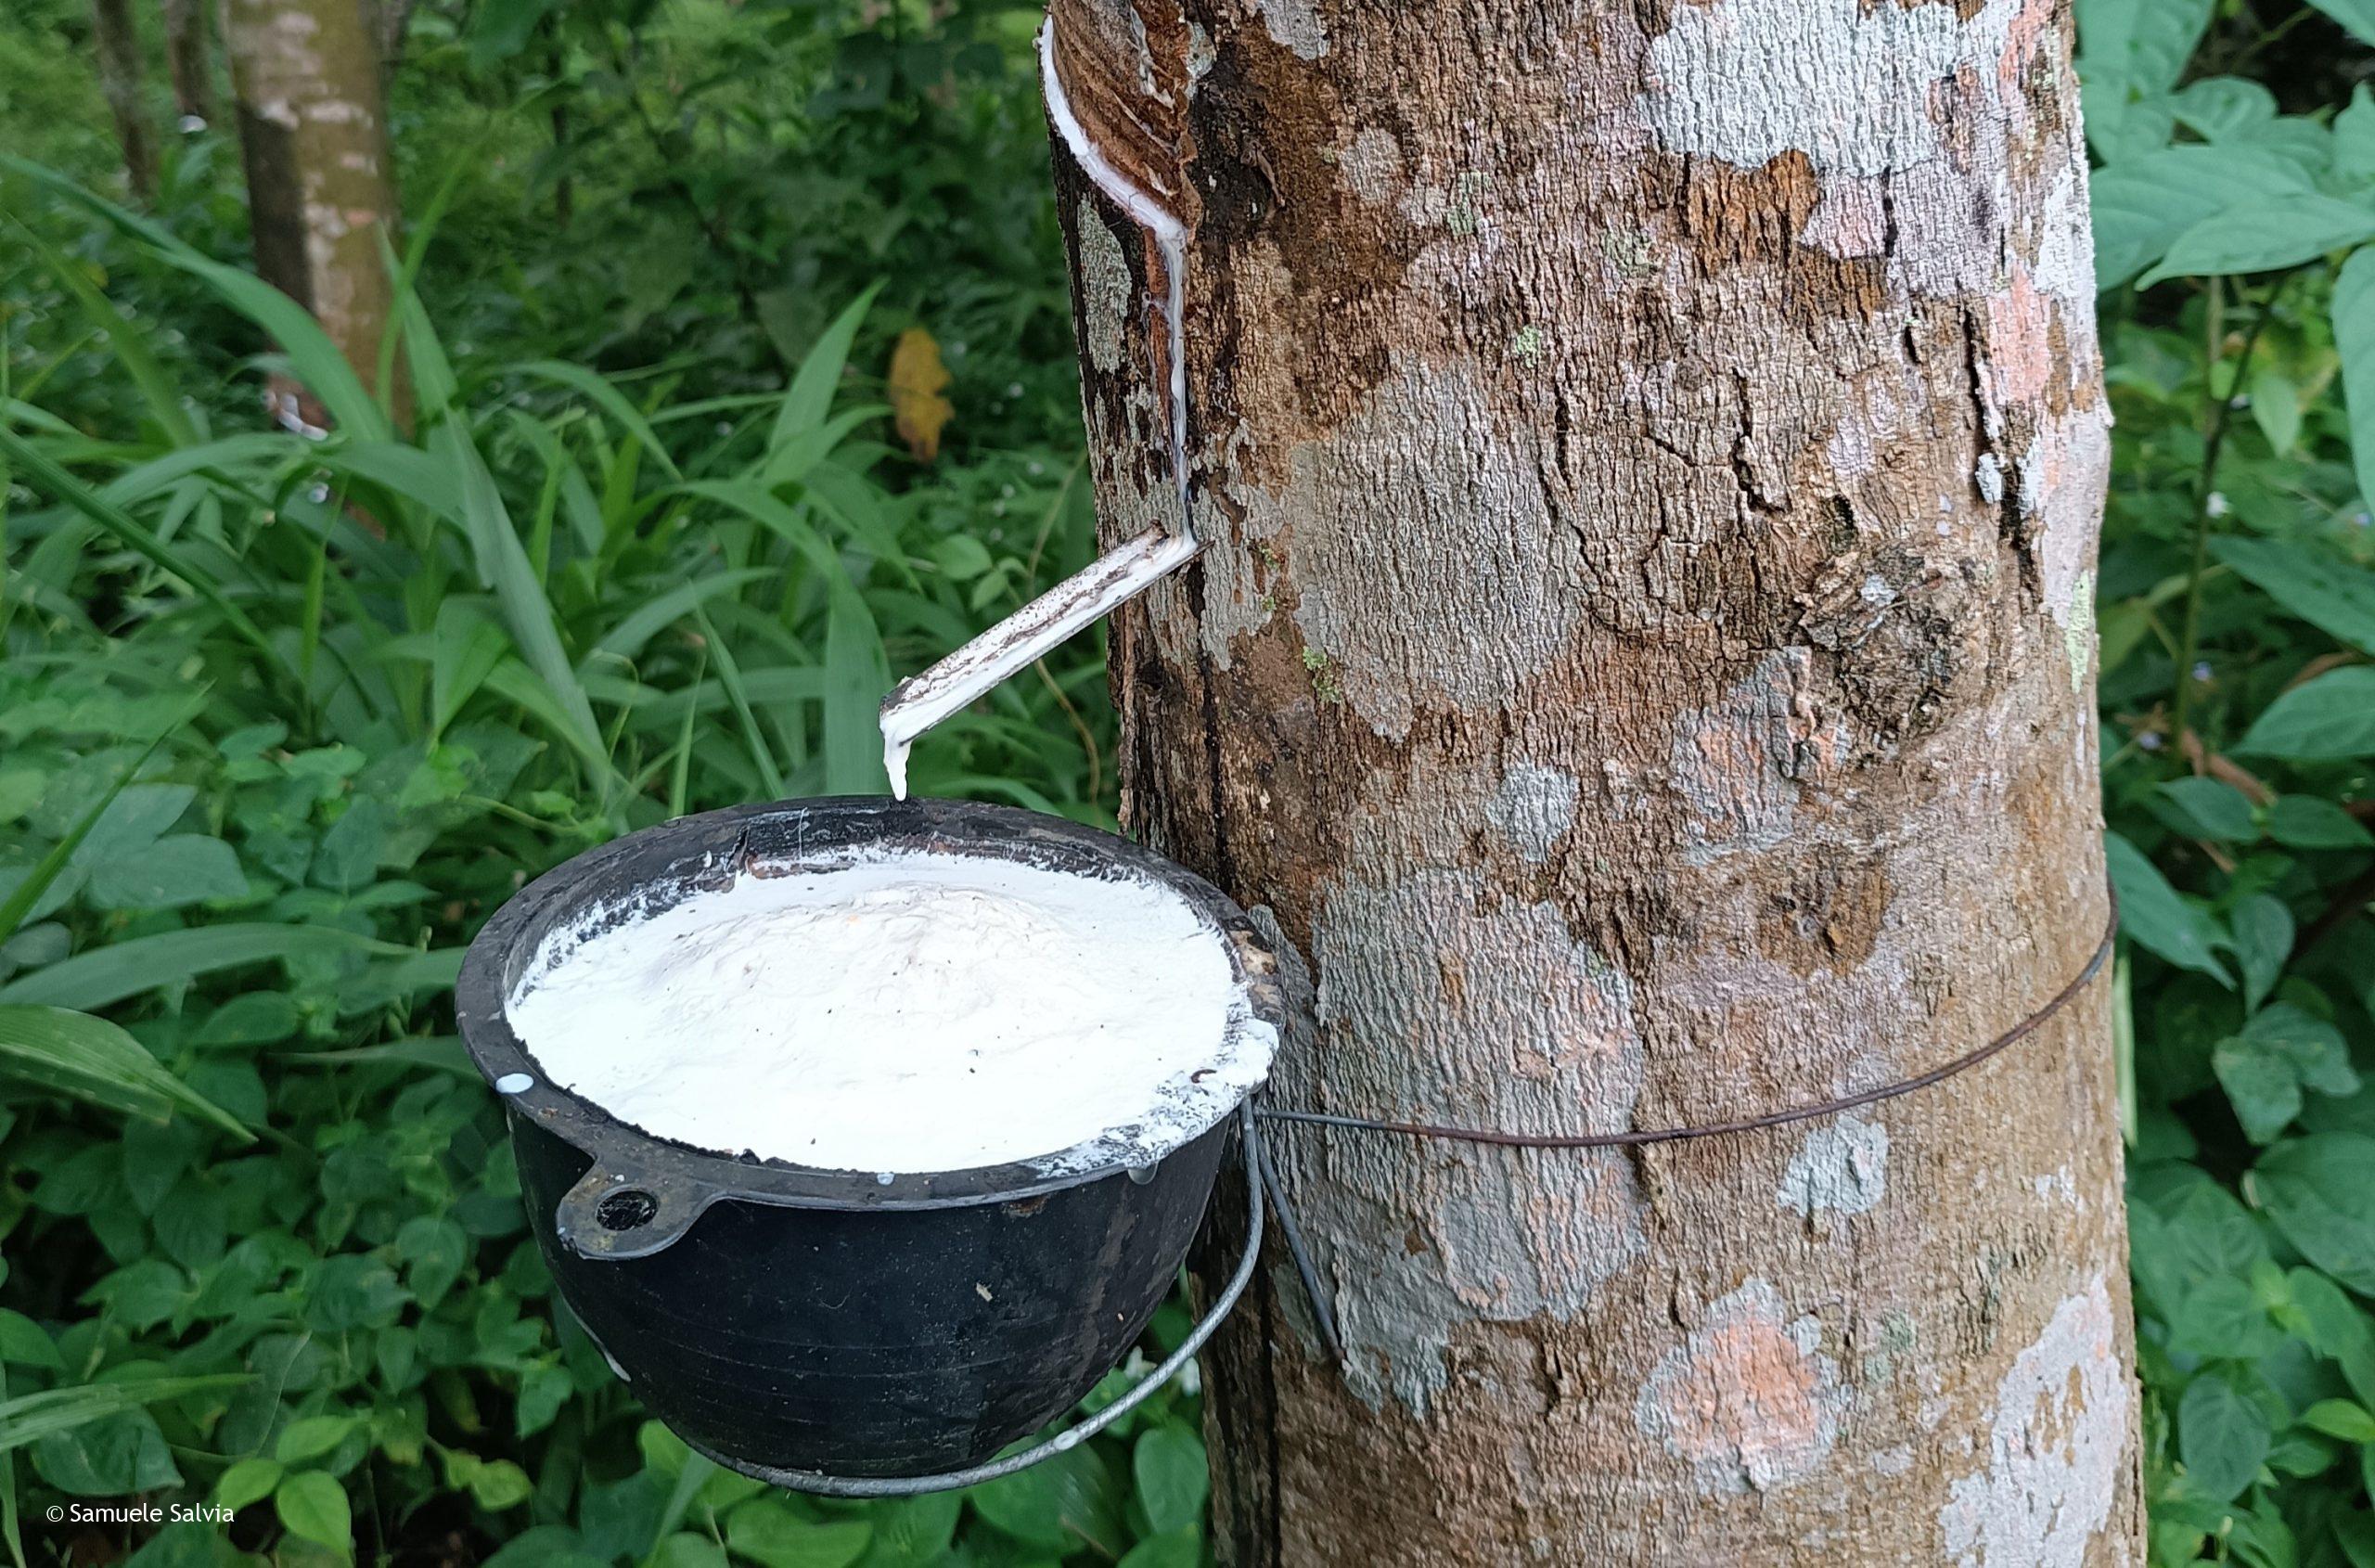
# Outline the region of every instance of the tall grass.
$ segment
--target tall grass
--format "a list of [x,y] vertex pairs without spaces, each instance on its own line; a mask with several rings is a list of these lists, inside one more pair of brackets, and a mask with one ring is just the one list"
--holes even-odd
[[[507,714],[566,761],[553,778],[615,831],[682,806],[884,788],[872,713],[893,671],[922,662],[1077,564],[1088,544],[1085,499],[1040,460],[1042,526],[1030,552],[968,549],[982,521],[959,495],[929,487],[895,494],[874,477],[887,450],[868,434],[885,409],[849,393],[879,384],[848,361],[872,291],[841,308],[779,394],[669,405],[667,379],[614,378],[551,360],[458,372],[410,285],[414,265],[391,258],[400,292],[388,351],[408,368],[416,413],[400,430],[384,392],[351,367],[302,309],[269,287],[35,165],[5,161],[17,184],[96,215],[250,322],[265,349],[256,363],[294,377],[330,412],[324,439],[261,428],[215,432],[81,263],[37,236],[39,253],[136,392],[136,430],[86,433],[19,396],[0,405],[0,455],[45,506],[8,518],[20,582],[0,610],[13,654],[66,649],[99,627],[76,623],[68,588],[96,566],[121,595],[122,618],[105,628],[132,649],[169,641],[198,658],[226,712],[287,718],[299,739],[382,747],[392,738],[432,742],[469,714]],[[1039,808],[1099,820],[1094,746],[1078,723],[1098,679],[1085,657],[955,722],[919,762],[922,790],[983,787]]]

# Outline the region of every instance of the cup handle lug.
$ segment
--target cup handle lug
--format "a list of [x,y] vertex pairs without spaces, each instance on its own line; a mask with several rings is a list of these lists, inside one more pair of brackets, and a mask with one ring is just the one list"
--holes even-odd
[[554,1221],[557,1239],[580,1255],[593,1260],[625,1261],[652,1255],[677,1241],[719,1195],[716,1189],[680,1178],[597,1161],[556,1203]]

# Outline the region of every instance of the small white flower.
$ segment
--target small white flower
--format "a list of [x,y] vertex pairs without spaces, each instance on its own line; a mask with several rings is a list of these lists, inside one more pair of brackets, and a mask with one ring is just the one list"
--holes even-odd
[[2226,516],[2229,509],[2228,503],[2223,493],[2213,491],[2206,497],[2204,508],[2206,516],[2215,519]]

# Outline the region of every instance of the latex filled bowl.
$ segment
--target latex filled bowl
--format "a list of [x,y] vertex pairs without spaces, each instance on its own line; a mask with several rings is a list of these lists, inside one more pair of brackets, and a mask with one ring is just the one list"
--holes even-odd
[[838,798],[724,810],[658,825],[578,856],[523,889],[490,919],[469,950],[456,992],[461,1031],[479,1069],[504,1095],[532,1226],[564,1299],[648,1407],[696,1447],[733,1468],[866,1477],[916,1476],[975,1465],[1072,1406],[1126,1354],[1175,1279],[1204,1213],[1235,1118],[1229,1111],[1149,1165],[1134,1165],[1127,1139],[1085,1144],[1057,1159],[888,1178],[694,1149],[623,1123],[548,1081],[507,1022],[506,1004],[548,933],[638,919],[746,873],[828,866],[855,848],[989,857],[1090,877],[1135,876],[1175,892],[1223,941],[1239,989],[1226,1031],[1278,1031],[1283,1007],[1271,951],[1241,910],[1209,882],[1124,840],[1044,815],[971,803]]

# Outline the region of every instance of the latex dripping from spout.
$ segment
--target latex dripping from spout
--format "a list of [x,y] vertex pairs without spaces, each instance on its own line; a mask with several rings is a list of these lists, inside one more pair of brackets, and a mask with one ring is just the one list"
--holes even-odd
[[1085,177],[1147,235],[1162,259],[1164,277],[1163,325],[1167,339],[1168,455],[1180,507],[1176,533],[1159,524],[1111,550],[919,674],[895,685],[881,704],[879,724],[884,742],[884,765],[896,798],[905,799],[907,753],[920,735],[1025,668],[1083,628],[1125,603],[1194,558],[1200,548],[1190,515],[1187,434],[1184,308],[1188,228],[1180,217],[1113,163],[1089,136],[1072,109],[1058,71],[1052,15],[1036,36],[1043,90],[1050,121]]

